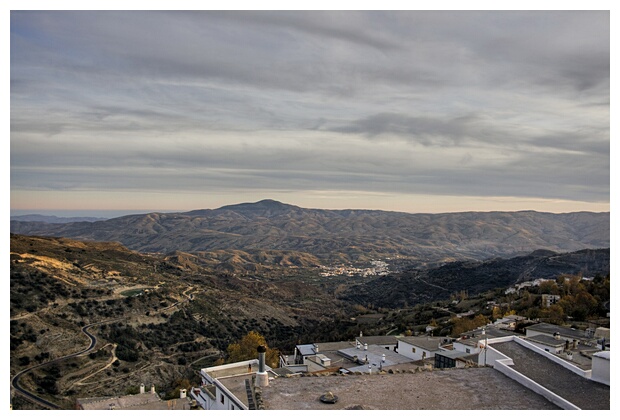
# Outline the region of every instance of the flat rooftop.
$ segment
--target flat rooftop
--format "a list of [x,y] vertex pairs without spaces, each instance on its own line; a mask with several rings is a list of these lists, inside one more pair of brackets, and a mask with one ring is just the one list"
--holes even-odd
[[130,395],[114,397],[100,397],[77,399],[84,410],[191,410],[190,400],[187,398],[162,401],[157,394],[144,393],[142,394]]
[[439,347],[445,342],[445,337],[416,336],[411,336],[409,337],[402,337],[398,340],[412,345],[421,348],[434,352],[438,351]]
[[593,338],[587,336],[586,332],[581,330],[559,326],[558,325],[543,323],[539,323],[526,327],[526,331],[533,331],[547,334],[552,335],[557,332],[563,337],[573,338],[586,341],[588,340],[592,340]]
[[[368,372],[368,366],[371,365],[373,370],[377,371],[381,365],[384,368],[402,364],[412,363],[414,361],[409,358],[392,351],[387,350],[379,345],[369,345],[367,350],[361,349],[354,347],[340,350],[339,353],[349,359],[353,359],[356,355],[359,361],[369,360],[367,364],[361,365],[354,364],[353,366],[346,368],[350,371]],[[385,362],[382,361],[383,355],[385,355]]]
[[220,383],[224,386],[233,394],[234,394],[247,408],[249,404],[246,389],[245,380],[249,379],[251,384],[253,385],[255,380],[255,374],[251,373],[245,374],[219,379]]
[[[396,410],[551,410],[559,408],[543,397],[533,392],[491,368],[471,368],[438,370],[413,373],[315,376],[285,378],[281,377],[270,381],[270,386],[263,388],[263,399],[266,410],[330,410],[353,409]],[[320,397],[329,391],[339,398],[336,404],[325,404],[320,401]]]
[[586,379],[553,362],[545,357],[514,342],[508,342],[489,344],[489,345],[512,359],[514,364],[511,368],[533,380],[558,395],[574,404],[581,409],[610,410],[610,387],[606,385]]

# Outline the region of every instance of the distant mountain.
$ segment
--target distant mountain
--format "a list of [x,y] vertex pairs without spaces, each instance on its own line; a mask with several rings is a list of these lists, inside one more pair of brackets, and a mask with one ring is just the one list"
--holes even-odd
[[345,300],[382,307],[399,308],[407,305],[448,299],[452,293],[464,290],[473,295],[495,288],[506,288],[519,282],[541,278],[554,278],[558,275],[582,273],[583,276],[608,275],[610,271],[610,249],[589,249],[575,252],[558,254],[547,250],[538,250],[528,255],[509,259],[497,258],[481,262],[475,261],[461,261],[448,263],[436,268],[417,270],[409,270],[380,277],[370,282],[352,287],[342,292],[341,297]]
[[90,217],[65,217],[49,216],[37,214],[27,214],[29,215],[11,216],[10,221],[31,222],[58,223],[88,222],[93,222],[107,220],[106,218]]
[[422,262],[507,257],[526,254],[538,249],[547,249],[554,252],[566,252],[589,248],[608,248],[610,241],[610,214],[585,212],[557,214],[530,211],[512,212],[473,212],[434,214],[415,214],[368,210],[331,210],[307,209],[270,200],[221,207],[213,210],[197,210],[184,213],[153,213],[127,216],[90,223],[82,222],[55,224],[37,222],[11,221],[11,232],[28,235],[40,235],[99,241],[117,241],[131,249],[143,252],[171,253],[178,251],[194,253],[227,250],[238,250],[248,252],[263,250],[295,251],[310,254],[324,261],[355,262],[378,258],[390,258],[401,256]]

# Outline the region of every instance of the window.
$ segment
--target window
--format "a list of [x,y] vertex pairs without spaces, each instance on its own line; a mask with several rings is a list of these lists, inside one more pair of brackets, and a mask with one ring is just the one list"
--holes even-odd
[[466,349],[466,353],[470,354],[469,353],[471,352],[471,349],[467,348]]
[[416,352],[416,348],[414,347],[412,347],[412,352],[415,353]]
[[224,395],[222,394],[220,394],[220,400],[221,404],[224,404]]

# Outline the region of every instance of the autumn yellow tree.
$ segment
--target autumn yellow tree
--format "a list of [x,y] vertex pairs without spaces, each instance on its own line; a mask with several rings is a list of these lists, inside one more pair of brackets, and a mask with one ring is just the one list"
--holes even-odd
[[228,356],[227,363],[231,363],[258,358],[257,346],[262,345],[267,348],[265,358],[266,364],[274,368],[278,367],[279,361],[279,351],[276,349],[270,349],[266,342],[265,338],[259,333],[255,331],[250,331],[247,335],[242,338],[236,343],[230,344],[227,349]]
[[487,325],[489,322],[488,318],[478,313],[474,318],[470,319],[466,317],[462,318],[453,317],[450,321],[452,324],[452,328],[451,335],[458,335],[464,332],[476,329],[476,328]]
[[560,294],[560,290],[555,280],[547,280],[545,281],[540,282],[539,287],[539,292],[542,294],[549,294],[558,295]]

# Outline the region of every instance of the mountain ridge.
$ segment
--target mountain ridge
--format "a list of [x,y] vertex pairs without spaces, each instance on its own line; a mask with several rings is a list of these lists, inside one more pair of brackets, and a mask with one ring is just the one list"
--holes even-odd
[[536,249],[548,249],[555,252],[567,252],[587,248],[609,248],[609,213],[580,212],[559,214],[530,211],[504,212],[414,213],[389,212],[378,210],[334,210],[308,209],[271,200],[263,200],[255,203],[244,203],[222,207],[212,210],[197,210],[186,212],[129,215],[102,221],[59,224],[11,221],[11,232],[20,234],[68,237],[81,240],[116,241],[136,251],[166,253],[178,251],[189,252],[203,252],[235,249],[245,251],[272,250],[305,252],[326,261],[337,253],[343,254],[349,262],[401,256],[421,261],[446,261],[458,259],[483,259],[498,256],[512,256],[530,252]]

